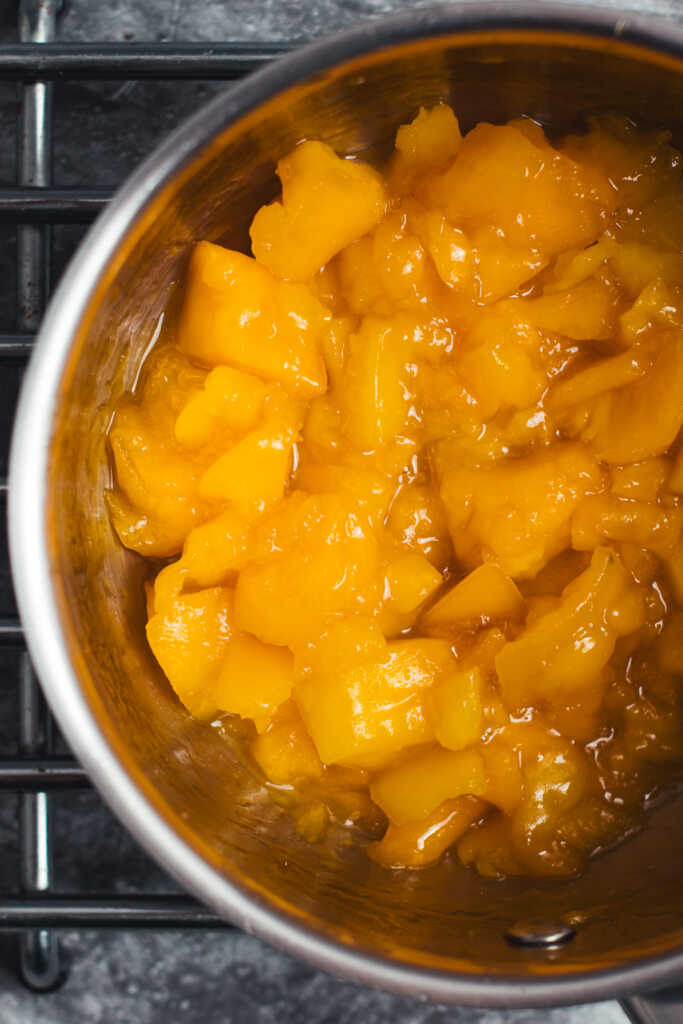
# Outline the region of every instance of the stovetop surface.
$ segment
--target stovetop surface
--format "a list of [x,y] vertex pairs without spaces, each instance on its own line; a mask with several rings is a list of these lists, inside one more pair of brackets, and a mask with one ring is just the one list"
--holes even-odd
[[[68,932],[63,939],[72,959],[69,979],[60,991],[40,996],[23,989],[14,970],[15,938],[0,935],[0,1024],[224,1024],[448,1024],[624,1024],[626,1016],[616,1002],[546,1011],[485,1011],[442,1007],[382,993],[332,979],[236,930],[224,933]],[[422,0],[211,0],[188,4],[178,0],[68,0],[59,22],[59,39],[73,41],[134,41],[303,40],[403,7],[429,6]],[[115,187],[171,128],[224,86],[204,83],[71,83],[57,84],[54,101],[54,182],[64,186]],[[54,795],[56,891],[171,891],[176,888],[127,834],[93,791]],[[0,650],[0,752],[17,753],[17,653]],[[17,797],[0,793],[0,892],[15,889],[18,877]],[[17,102],[15,86],[0,82],[0,186],[13,184]],[[0,326],[11,331],[14,321],[14,235],[5,225],[0,253]],[[0,372],[0,477],[6,473],[6,448],[20,376],[18,367]],[[603,0],[603,7],[650,11],[683,19],[683,0]],[[58,277],[82,229],[64,225],[54,230],[54,270]],[[14,612],[4,534],[0,538],[0,617]],[[0,2],[0,43],[17,40],[15,2]]]

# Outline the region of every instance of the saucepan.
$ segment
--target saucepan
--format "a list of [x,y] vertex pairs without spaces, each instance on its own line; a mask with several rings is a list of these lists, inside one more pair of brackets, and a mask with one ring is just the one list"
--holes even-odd
[[334,840],[313,846],[298,837],[288,818],[217,732],[188,718],[161,675],[144,639],[143,560],[122,548],[111,528],[104,499],[111,479],[105,437],[114,405],[132,385],[183,274],[193,241],[205,238],[246,250],[250,218],[276,192],[275,163],[303,137],[323,139],[339,152],[380,161],[389,150],[396,126],[439,99],[452,103],[465,130],[480,120],[499,122],[527,113],[560,132],[579,126],[588,113],[616,109],[645,126],[666,127],[683,144],[683,27],[659,20],[590,7],[508,3],[451,5],[374,21],[297,51],[224,92],[168,138],[125,184],[85,239],[51,303],[25,380],[12,448],[10,483],[11,554],[20,609],[37,672],[63,732],[104,797],[139,841],[188,891],[245,930],[328,971],[368,984],[437,1001],[496,1007],[566,1004],[619,996],[683,979],[683,801],[673,799],[654,811],[640,833],[594,860],[577,880],[483,880],[451,860],[421,871],[389,872],[370,862],[360,849]]

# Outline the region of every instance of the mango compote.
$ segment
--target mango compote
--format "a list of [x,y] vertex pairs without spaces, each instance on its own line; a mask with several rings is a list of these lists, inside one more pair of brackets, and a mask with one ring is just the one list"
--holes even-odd
[[362,824],[370,856],[386,867],[424,867],[449,849],[484,875],[575,875],[590,855],[630,832],[653,796],[678,779],[683,758],[683,446],[683,194],[680,157],[663,133],[645,133],[616,117],[592,121],[586,132],[551,144],[533,120],[479,125],[463,137],[452,109],[440,104],[399,129],[394,155],[383,175],[359,161],[343,160],[322,142],[304,142],[278,164],[282,199],[256,212],[251,231],[254,258],[202,241],[193,251],[179,319],[143,370],[141,389],[117,409],[110,437],[117,484],[109,495],[114,525],[124,545],[157,562],[148,598],[147,640],[173,688],[192,716],[239,726],[254,769],[294,811],[301,834],[316,840],[331,820]]

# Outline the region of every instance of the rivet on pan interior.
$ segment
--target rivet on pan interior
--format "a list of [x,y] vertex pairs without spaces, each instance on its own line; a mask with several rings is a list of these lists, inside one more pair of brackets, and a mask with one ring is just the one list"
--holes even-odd
[[505,937],[512,944],[524,946],[549,948],[565,944],[574,938],[576,931],[570,924],[546,919],[527,919],[518,921],[505,931]]

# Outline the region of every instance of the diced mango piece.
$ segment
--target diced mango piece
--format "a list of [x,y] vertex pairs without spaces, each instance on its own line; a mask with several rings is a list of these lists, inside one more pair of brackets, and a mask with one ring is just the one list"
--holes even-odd
[[483,818],[486,812],[486,803],[474,797],[466,796],[444,801],[431,815],[421,821],[398,825],[390,823],[384,836],[379,842],[370,844],[368,851],[373,860],[387,868],[410,868],[423,867],[436,861],[472,825]]
[[199,490],[202,497],[243,503],[266,502],[282,497],[289,479],[292,466],[292,449],[299,436],[294,425],[285,421],[275,420],[247,435],[229,450],[219,457],[204,473],[199,482]]
[[246,563],[248,555],[249,522],[230,507],[213,519],[193,529],[187,536],[183,550],[181,563],[190,583],[202,587],[209,587],[224,582],[228,575],[237,571]]
[[657,459],[647,459],[643,462],[635,462],[628,466],[612,466],[611,473],[611,493],[619,498],[631,498],[635,501],[644,502],[656,502],[659,496],[660,491],[666,483],[670,490],[676,489],[672,484],[673,472],[670,476],[670,461],[662,456]]
[[614,332],[619,294],[613,287],[599,278],[591,278],[564,292],[558,292],[531,299],[512,299],[502,307],[512,309],[524,321],[536,327],[564,335],[575,340],[596,340],[609,338]]
[[257,736],[251,747],[252,755],[268,781],[276,785],[288,785],[300,779],[315,778],[322,776],[323,767],[293,701],[289,700],[280,706],[273,719],[264,732]]
[[[127,401],[118,407],[109,434],[109,443],[115,466],[117,489],[109,492],[107,498],[114,525],[123,544],[149,557],[166,557],[180,552],[186,533],[210,514],[213,508],[199,497],[198,481],[211,456],[206,454],[192,455],[178,446],[174,434],[174,424],[178,409],[203,382],[205,374],[193,367],[176,349],[160,349],[145,375],[139,403]],[[169,401],[167,390],[174,396]]]
[[478,751],[470,749],[455,752],[438,748],[419,753],[379,775],[372,784],[370,790],[373,799],[387,815],[394,825],[400,826],[423,819],[430,815],[446,800],[468,795],[482,796],[486,787],[486,777],[483,759]]
[[269,380],[279,381],[293,393],[308,396],[323,392],[326,386],[326,371],[320,346],[325,314],[324,308],[305,286],[278,281],[256,261],[237,252],[206,242],[199,242],[191,255],[185,296],[178,327],[179,344],[182,351],[210,366],[227,364]]
[[181,444],[193,448],[206,444],[217,434],[223,435],[247,430],[255,424],[262,410],[267,387],[259,378],[231,367],[217,366],[207,375],[203,390],[190,397],[176,420],[174,431],[176,440]]
[[215,686],[226,651],[233,634],[232,617],[232,591],[226,588],[211,588],[178,597],[171,605],[151,617],[147,625],[147,639],[156,658],[180,700],[195,717],[204,718],[214,714],[217,708]]
[[468,574],[422,615],[421,624],[427,631],[440,633],[472,628],[493,620],[519,617],[523,612],[524,600],[514,582],[494,562],[486,562]]
[[456,751],[475,744],[481,737],[483,722],[482,699],[482,689],[483,683],[480,669],[476,666],[468,670],[454,672],[432,686],[426,697],[426,706],[432,721],[436,738],[443,747]]
[[648,548],[664,556],[671,552],[677,543],[683,527],[683,508],[663,508],[651,503],[602,494],[584,499],[575,511],[572,521],[572,546],[578,550],[591,550],[606,541],[625,541],[643,548]]
[[350,338],[350,353],[345,391],[345,406],[347,429],[352,445],[366,452],[391,441],[407,430],[410,410],[410,386],[405,367],[407,360],[403,336],[392,324],[373,318],[365,318],[359,332]]
[[548,407],[554,412],[583,403],[587,403],[613,389],[620,388],[641,377],[650,369],[657,355],[656,350],[651,346],[635,346],[621,354],[596,362],[565,379],[564,377],[552,387],[547,400]]
[[389,562],[385,578],[386,582],[387,599],[393,609],[400,613],[409,613],[414,611],[431,595],[437,590],[443,581],[441,573],[437,571],[423,555],[409,552],[399,554]]
[[642,596],[615,554],[609,548],[597,548],[588,569],[564,589],[560,606],[537,619],[518,639],[507,643],[496,657],[496,667],[504,701],[511,710],[528,706],[540,700],[561,702],[584,690],[588,690],[597,685],[602,671],[611,656],[618,637],[635,631],[645,622],[645,614]]
[[[330,616],[356,613],[373,615],[380,602],[379,547],[374,536],[344,500],[332,495],[306,496],[297,494],[289,529],[282,527],[271,551],[252,561],[241,571],[235,591],[235,616],[240,628],[252,633],[267,643],[285,644],[295,647],[319,636]],[[263,529],[276,519],[284,523],[288,511],[276,507]]]
[[420,552],[437,568],[441,569],[445,567],[449,560],[451,546],[445,510],[438,494],[432,488],[418,485],[410,485],[401,489],[392,502],[388,518],[388,527],[393,537],[397,539],[401,545]]
[[480,123],[464,138],[453,166],[444,174],[434,179],[429,193],[432,203],[443,207],[450,222],[457,226],[482,223],[493,225],[502,232],[510,246],[535,248],[549,254],[594,241],[601,232],[605,217],[605,208],[610,202],[610,188],[606,177],[599,172],[580,166],[548,145],[538,146],[516,127]]
[[213,692],[215,701],[220,710],[253,720],[260,733],[267,728],[279,706],[290,697],[294,681],[294,660],[290,651],[286,648],[267,645],[248,634],[241,634],[234,637],[228,645]]
[[421,107],[416,117],[409,123],[399,127],[396,137],[396,149],[402,160],[402,167],[410,167],[417,171],[441,169],[454,160],[462,142],[458,121],[451,107],[441,103],[429,109]]
[[514,578],[532,576],[570,542],[570,516],[582,498],[603,489],[604,483],[599,464],[579,445],[565,444],[552,446],[532,455],[495,464],[491,468],[473,469],[455,465],[444,474],[440,492],[447,511],[454,549],[458,558],[472,568],[486,558],[496,561],[503,572]]
[[487,780],[485,799],[507,814],[512,814],[520,804],[524,793],[524,781],[521,768],[521,755],[519,747],[509,735],[509,728],[495,734],[482,748]]
[[614,244],[610,256],[610,264],[632,297],[637,297],[655,279],[683,284],[683,254],[677,252],[663,251],[651,246],[636,242],[623,242],[619,244]]
[[423,710],[423,691],[455,662],[450,647],[444,641],[413,639],[388,643],[385,655],[360,657],[356,665],[305,679],[296,686],[294,696],[300,711],[323,762],[363,766],[373,764],[409,746],[429,741],[434,734]]
[[594,407],[589,424],[582,432],[582,436],[600,460],[615,464],[638,462],[665,452],[675,439],[683,423],[683,338],[675,334],[667,337],[652,367],[639,379],[600,398]]
[[476,286],[475,296],[481,302],[487,304],[492,303],[516,293],[521,287],[532,279],[548,262],[548,257],[535,248],[528,246],[514,246],[501,236],[501,231],[486,223],[481,226],[470,230],[468,236],[471,242],[474,267],[473,274]]
[[253,219],[250,231],[253,251],[257,260],[279,277],[297,281],[306,281],[325,265],[334,255],[369,231],[384,214],[387,202],[384,184],[379,174],[366,164],[341,158],[326,144],[307,140],[278,162],[277,172],[282,184],[282,200],[262,207]]
[[448,223],[445,217],[437,211],[425,211],[423,226],[426,248],[432,258],[438,274],[442,281],[451,288],[471,290],[472,278],[474,267],[474,259],[471,246],[464,232]]
[[630,309],[620,317],[620,331],[623,341],[627,344],[632,344],[639,340],[641,336],[651,333],[653,329],[664,327],[683,328],[683,289],[658,279],[646,285]]

